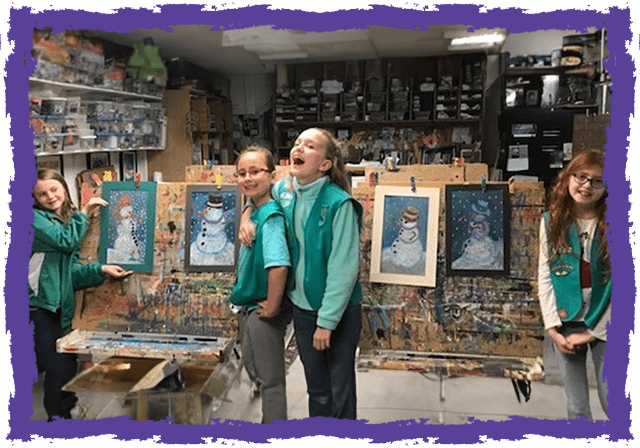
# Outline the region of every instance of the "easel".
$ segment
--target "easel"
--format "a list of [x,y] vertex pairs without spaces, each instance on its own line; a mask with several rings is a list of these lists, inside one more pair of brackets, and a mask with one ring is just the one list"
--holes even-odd
[[[458,280],[448,279],[434,291],[423,288],[368,284],[363,280],[365,297],[368,293],[371,301],[386,300],[390,297],[409,297],[405,302],[397,301],[397,306],[381,305],[390,310],[392,323],[398,334],[404,328],[410,328],[413,335],[409,345],[391,331],[388,340],[377,338],[371,330],[363,331],[364,339],[358,361],[358,369],[376,368],[419,372],[424,376],[431,373],[437,374],[440,382],[440,400],[445,401],[444,381],[447,377],[468,375],[502,377],[525,381],[535,381],[544,379],[542,364],[542,345],[536,337],[540,334],[539,324],[541,316],[534,314],[530,315],[532,324],[521,322],[523,338],[530,338],[529,349],[508,353],[506,345],[486,344],[485,352],[463,351],[457,348],[465,344],[456,342],[460,332],[454,329],[448,336],[451,341],[438,341],[428,329],[439,326],[430,316],[437,312],[437,305],[431,297],[439,295],[455,294]],[[371,218],[376,185],[418,188],[441,188],[440,234],[439,245],[443,245],[443,236],[446,231],[444,215],[445,211],[444,190],[447,185],[477,184],[488,183],[488,170],[485,164],[456,165],[421,165],[401,166],[395,171],[389,171],[381,167],[364,169],[365,182],[360,182],[353,191],[353,195],[364,205],[365,211],[362,247],[370,247],[371,231]],[[542,183],[533,182],[525,183],[503,182],[509,186],[512,209],[512,226],[519,226],[514,233],[519,238],[527,237],[535,240],[544,203],[544,187]],[[523,271],[520,266],[511,269],[519,274],[520,279],[471,279],[472,284],[481,283],[490,289],[493,284],[500,294],[494,294],[500,301],[505,297],[503,284],[512,283],[515,289],[535,289],[535,274],[533,270]],[[525,257],[538,259],[535,253],[536,244],[529,243],[524,250],[516,245],[515,250],[519,256],[517,263],[524,264]],[[418,300],[428,308],[423,311],[408,311]],[[536,304],[530,304],[531,313],[536,313]],[[368,272],[361,272],[361,279],[368,278]],[[369,309],[375,311],[380,305],[369,305]],[[530,262],[532,266],[537,267],[537,262]],[[427,328],[422,333],[418,330]]]

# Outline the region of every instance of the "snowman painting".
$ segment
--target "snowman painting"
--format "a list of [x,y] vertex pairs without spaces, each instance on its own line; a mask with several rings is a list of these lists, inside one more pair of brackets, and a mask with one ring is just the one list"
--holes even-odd
[[396,237],[391,244],[391,245],[382,249],[381,258],[381,271],[389,273],[397,273],[409,275],[418,275],[424,272],[425,268],[426,250],[420,237],[419,210],[411,205],[404,208],[398,223],[400,228]]
[[116,223],[116,236],[112,247],[107,249],[107,263],[114,263],[135,264],[141,262],[140,243],[137,236],[137,220],[133,218],[133,210],[131,197],[125,193],[120,199],[114,211],[114,215]]
[[232,210],[228,211],[223,211],[223,197],[219,194],[209,194],[206,202],[201,212],[197,213],[195,217],[201,217],[198,233],[192,233],[191,238],[189,257],[189,263],[193,266],[213,266],[220,265],[225,266],[234,265],[235,261],[235,246],[234,242],[227,233],[226,227],[231,221],[230,216],[233,212]]
[[467,237],[462,246],[462,251],[460,256],[451,262],[452,269],[465,269],[469,270],[480,269],[494,269],[498,270],[503,268],[503,245],[501,239],[495,240],[490,236],[490,230],[489,219],[491,215],[491,211],[489,208],[489,202],[485,200],[479,199],[471,205],[472,212],[470,213],[467,228]]

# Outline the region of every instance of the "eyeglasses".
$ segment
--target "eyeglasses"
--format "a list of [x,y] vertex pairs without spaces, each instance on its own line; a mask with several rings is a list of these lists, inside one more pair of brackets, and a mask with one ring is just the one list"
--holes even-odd
[[262,172],[269,172],[269,170],[264,168],[259,169],[258,168],[254,169],[251,169],[247,171],[239,171],[233,174],[236,179],[242,179],[248,176],[251,179],[256,177]]
[[590,181],[592,188],[597,189],[601,189],[605,186],[602,177],[590,177],[583,173],[573,173],[572,175],[575,180],[578,184],[582,185]]

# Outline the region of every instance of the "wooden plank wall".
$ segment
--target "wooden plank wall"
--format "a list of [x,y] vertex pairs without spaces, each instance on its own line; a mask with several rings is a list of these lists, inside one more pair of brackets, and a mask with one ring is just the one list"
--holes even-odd
[[[487,178],[486,164],[459,166],[409,166],[395,172],[366,168],[366,179],[377,172],[379,184],[407,186],[412,175],[419,186],[437,186],[442,188],[439,237],[437,287],[431,288],[369,283],[374,187],[362,182],[352,193],[363,205],[365,214],[361,242],[361,280],[364,294],[363,329],[360,346],[363,350],[382,349],[536,357],[542,355],[542,322],[536,295],[538,229],[544,203],[544,188],[540,183],[515,183],[510,185],[512,211],[511,228],[511,274],[510,278],[450,277],[444,275],[444,245],[445,237],[444,186],[448,183],[479,183],[482,177]],[[218,174],[225,184],[233,182],[234,166],[218,166],[208,170],[198,165],[186,168],[184,183],[158,183],[153,274],[136,274],[123,282],[105,281],[102,285],[77,292],[77,305],[74,326],[79,329],[202,335],[232,337],[236,335],[236,316],[230,312],[227,298],[234,283],[234,273],[185,273],[183,267],[186,188],[189,183],[214,183]],[[80,253],[85,261],[96,260],[99,237],[99,220],[94,218]],[[278,179],[287,175],[287,167],[278,167]]]

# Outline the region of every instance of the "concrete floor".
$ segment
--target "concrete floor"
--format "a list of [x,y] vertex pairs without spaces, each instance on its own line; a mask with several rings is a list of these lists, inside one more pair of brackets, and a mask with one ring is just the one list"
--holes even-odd
[[[566,419],[566,403],[563,389],[549,342],[545,342],[544,359],[546,380],[532,383],[531,399],[527,402],[518,402],[510,380],[505,378],[458,377],[445,379],[442,390],[439,378],[435,375],[423,375],[413,372],[382,370],[357,371],[358,407],[358,418],[374,424],[400,420],[429,419],[431,424],[456,424],[465,423],[469,417],[489,421],[500,421],[512,416],[524,416],[545,419]],[[261,418],[261,406],[260,397],[254,398],[251,392],[251,382],[243,369],[232,385],[221,406],[210,416],[214,419],[260,422]],[[308,417],[306,386],[301,362],[297,358],[289,369],[287,380],[288,419],[302,419]],[[606,416],[600,406],[596,391],[592,365],[590,365],[590,399],[594,420],[605,420]],[[31,420],[44,420],[46,416],[42,407],[42,376],[34,385],[34,413]],[[104,406],[112,397],[102,396]],[[403,387],[389,387],[390,384],[401,384]],[[123,415],[127,415],[127,410],[123,410]],[[79,394],[81,400],[86,397]],[[91,415],[98,415],[95,410]]]

